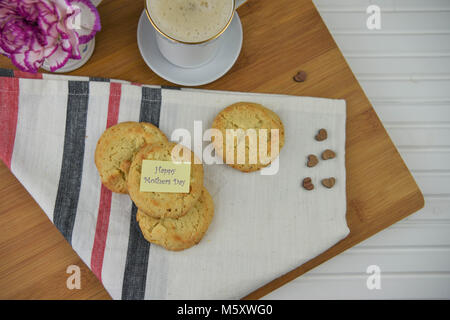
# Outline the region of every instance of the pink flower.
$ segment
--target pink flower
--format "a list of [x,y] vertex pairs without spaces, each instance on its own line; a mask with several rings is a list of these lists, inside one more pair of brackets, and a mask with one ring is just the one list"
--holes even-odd
[[36,72],[46,60],[52,72],[59,69],[70,59],[81,59],[79,45],[89,42],[101,28],[99,15],[97,10],[90,0],[0,0],[0,53],[10,58],[13,63],[21,70],[31,72]]

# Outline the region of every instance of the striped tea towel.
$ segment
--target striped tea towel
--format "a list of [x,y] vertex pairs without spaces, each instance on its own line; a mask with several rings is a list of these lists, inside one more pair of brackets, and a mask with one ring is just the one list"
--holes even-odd
[[[346,221],[345,127],[346,119],[346,101],[294,96],[165,88],[154,86],[145,86],[114,80],[41,74],[31,75],[2,69],[0,73],[0,157],[29,192],[83,260],[100,280],[114,299],[235,299],[240,298],[318,255],[345,237],[349,231]],[[278,161],[279,169],[275,175],[262,175],[258,172],[244,174],[225,165],[205,165],[205,185],[212,195],[215,205],[215,216],[206,235],[198,245],[181,252],[169,252],[144,240],[135,219],[136,208],[127,195],[112,193],[102,185],[94,163],[94,154],[97,141],[106,128],[123,121],[146,121],[158,126],[170,138],[175,129],[187,129],[195,139],[202,138],[202,130],[194,130],[194,121],[202,121],[203,130],[209,129],[216,114],[226,106],[239,101],[250,101],[260,103],[275,111],[284,122],[286,139]],[[327,147],[337,152],[336,159],[320,162],[315,168],[307,168],[305,164],[307,154],[319,154]],[[329,135],[328,140],[319,143],[313,138],[319,128],[327,128]],[[321,186],[320,180],[327,177],[336,177],[336,185],[331,190]],[[311,177],[316,188],[308,192],[300,186],[305,176]]]

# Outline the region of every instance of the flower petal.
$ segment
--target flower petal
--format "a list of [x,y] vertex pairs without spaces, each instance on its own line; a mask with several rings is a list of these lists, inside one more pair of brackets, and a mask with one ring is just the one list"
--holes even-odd
[[[100,16],[96,8],[90,0],[70,0],[71,7],[78,8],[82,11],[78,15],[72,18],[72,20],[67,20],[73,22],[70,24],[69,22],[69,27],[75,28],[75,30],[79,36],[80,45],[88,42],[95,36],[96,32],[101,30]],[[77,11],[76,9],[73,11]]]
[[64,50],[71,53],[71,58],[74,59],[81,59],[81,54],[79,48],[79,41],[77,37],[70,37],[67,39],[62,39],[61,38],[60,43],[63,49]]
[[57,46],[59,47],[54,51],[54,53],[47,58],[46,57],[46,62],[47,62],[49,66],[51,71],[53,72],[65,65],[69,59],[71,55],[72,54],[68,52],[64,50],[63,50],[61,46]]
[[44,51],[43,54],[45,58],[47,58],[53,54],[58,48],[58,46],[56,45],[52,46],[47,46]]
[[7,52],[2,49],[0,45],[0,54],[1,54],[9,58],[10,56]]
[[25,61],[26,60],[26,56],[25,53],[18,53],[14,54],[11,54],[10,57],[13,64],[21,70],[26,72],[30,72],[34,73],[37,72],[37,69],[33,69],[29,67]]
[[27,65],[30,70],[35,70],[37,71],[42,65],[45,59],[43,50],[39,50],[41,51],[29,51],[25,53],[25,64]]

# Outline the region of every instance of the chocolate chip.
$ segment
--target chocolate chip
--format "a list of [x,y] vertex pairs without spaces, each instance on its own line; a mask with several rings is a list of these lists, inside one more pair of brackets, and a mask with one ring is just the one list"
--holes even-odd
[[307,73],[304,71],[300,71],[293,77],[294,81],[299,82],[303,82],[305,81],[307,77]]

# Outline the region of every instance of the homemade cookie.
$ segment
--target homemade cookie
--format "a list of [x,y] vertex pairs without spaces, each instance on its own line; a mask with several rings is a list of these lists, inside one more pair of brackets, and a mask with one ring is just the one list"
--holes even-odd
[[[245,172],[250,172],[259,170],[267,166],[278,156],[279,152],[275,149],[273,155],[271,151],[271,129],[278,129],[279,147],[280,151],[284,144],[284,126],[277,114],[261,105],[256,103],[246,102],[240,102],[229,106],[220,112],[213,121],[212,128],[221,130],[223,139],[222,143],[213,137],[213,141],[215,149],[218,155],[223,158],[224,162],[236,169]],[[233,137],[234,142],[231,147],[234,153],[233,163],[227,163],[226,154],[226,133],[227,129],[244,129],[242,130],[253,129],[256,131],[257,141],[256,149],[257,154],[253,158],[257,160],[253,162],[250,153],[250,145],[248,136],[242,137]],[[259,141],[261,135],[259,129],[267,129],[266,141],[267,143],[267,154],[270,161],[266,163],[260,159],[259,152]],[[238,150],[245,150],[245,161],[242,163],[238,163]]]
[[178,144],[171,142],[146,145],[135,156],[130,168],[127,181],[128,191],[131,198],[138,208],[145,213],[155,218],[176,218],[185,215],[199,198],[202,192],[203,186],[203,166],[199,160],[189,149],[178,145],[184,152],[188,152],[188,158],[191,162],[190,181],[190,193],[175,193],[143,192],[140,191],[140,184],[142,165],[142,160],[149,160],[172,161],[171,151]]
[[167,137],[155,126],[149,123],[141,122],[122,122],[107,129],[102,135],[98,141],[95,153],[95,162],[101,178],[102,183],[109,189],[114,192],[121,193],[127,193],[127,189],[126,180],[131,162],[135,154],[143,145],[151,143],[164,142],[168,141]]
[[138,210],[137,215],[137,220],[144,237],[148,241],[161,246],[169,250],[179,251],[189,248],[200,242],[207,230],[212,220],[214,213],[214,205],[211,196],[204,187],[202,193],[198,200],[188,212],[187,214],[179,218],[173,219],[174,218],[155,219]]

